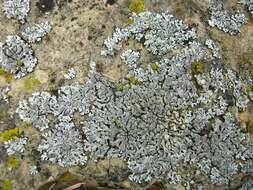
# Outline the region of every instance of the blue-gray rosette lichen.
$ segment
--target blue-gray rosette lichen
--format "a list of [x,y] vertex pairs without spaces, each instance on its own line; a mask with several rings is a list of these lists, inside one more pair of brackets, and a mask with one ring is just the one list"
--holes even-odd
[[20,78],[24,76],[28,73],[32,72],[37,63],[37,59],[33,54],[33,50],[30,48],[32,47],[17,35],[13,36],[7,36],[6,42],[0,44],[0,65],[3,69],[5,71],[9,73],[12,73],[16,79]]
[[[188,26],[167,12],[161,14],[148,12],[144,12],[133,16],[133,24],[123,28],[116,28],[111,36],[105,40],[102,55],[113,57],[119,53],[123,64],[127,64],[128,74],[118,82],[112,82],[96,70],[96,64],[92,62],[85,85],[75,84],[61,87],[55,95],[45,92],[33,93],[31,97],[20,102],[16,111],[22,120],[32,125],[41,131],[43,139],[38,147],[42,160],[48,160],[53,163],[57,163],[62,166],[82,165],[86,163],[89,157],[92,160],[118,158],[126,160],[131,173],[129,178],[138,183],[145,183],[155,179],[166,179],[169,183],[176,184],[182,182],[188,183],[193,180],[185,168],[193,167],[196,173],[200,173],[209,178],[212,183],[221,186],[228,186],[236,174],[242,173],[246,175],[252,175],[251,168],[253,161],[253,146],[249,138],[249,134],[241,128],[235,116],[237,112],[245,110],[252,102],[246,87],[251,84],[252,79],[242,80],[233,70],[222,64],[219,46],[209,38],[202,44],[198,41],[196,28]],[[133,39],[142,44],[153,58],[145,67],[141,67],[141,50],[127,49],[122,52],[123,44],[129,39]],[[82,118],[82,122],[76,122],[76,112]],[[237,27],[228,30],[231,34],[238,31]]]
[[208,19],[208,24],[212,27],[216,27],[221,30],[231,35],[235,35],[239,33],[240,32],[240,28],[247,22],[246,16],[241,12],[238,10],[233,14],[229,13],[228,11],[224,9],[224,1],[222,0],[211,0],[210,6],[209,10],[210,9],[211,16],[209,20]]

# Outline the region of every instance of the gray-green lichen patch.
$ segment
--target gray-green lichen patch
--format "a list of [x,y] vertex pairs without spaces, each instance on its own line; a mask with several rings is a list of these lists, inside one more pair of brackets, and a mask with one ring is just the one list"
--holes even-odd
[[[104,44],[105,48],[102,52],[103,55],[114,55],[116,49],[120,49],[123,42],[128,40],[130,38],[136,39],[138,41],[144,41],[145,46],[148,51],[155,55],[163,55],[170,51],[176,47],[184,44],[191,40],[196,38],[196,32],[194,28],[190,28],[181,21],[177,19],[172,15],[167,12],[160,15],[160,14],[148,12],[144,12],[133,16],[133,23],[127,27],[122,29],[117,27],[114,32],[112,37],[105,40]],[[155,24],[158,20],[159,24],[155,25]]]
[[25,145],[26,145],[28,139],[25,137],[23,138],[17,138],[10,140],[6,142],[4,142],[4,145],[6,149],[6,151],[8,155],[12,155],[18,153],[23,153],[25,149]]
[[64,74],[64,78],[68,80],[72,79],[76,77],[76,72],[74,68],[70,68],[70,70],[69,68],[66,74]]
[[[190,28],[168,13],[160,14],[156,13],[144,12],[135,16],[134,24],[122,29],[116,29],[110,38],[106,39],[103,54],[113,56],[120,51],[122,43],[131,37],[141,43],[145,39],[144,45],[152,55],[158,56],[156,61],[150,63],[146,69],[140,68],[137,62],[140,55],[136,50],[128,49],[121,54],[122,61],[128,65],[128,72],[126,77],[120,81],[120,86],[116,83],[111,82],[97,71],[94,63],[90,63],[90,69],[85,85],[76,84],[61,87],[55,95],[45,92],[34,93],[26,100],[20,101],[19,106],[16,111],[22,120],[32,125],[41,131],[43,139],[38,147],[42,160],[47,160],[65,166],[86,164],[88,158],[93,160],[117,158],[126,160],[131,173],[129,177],[132,181],[143,184],[154,179],[164,179],[171,184],[184,183],[190,188],[194,185],[200,187],[197,181],[192,181],[192,176],[181,172],[184,167],[191,167],[196,168],[197,172],[207,176],[212,183],[221,187],[228,187],[235,176],[240,173],[251,176],[251,169],[253,158],[253,147],[249,138],[249,134],[241,129],[234,115],[240,110],[245,110],[251,102],[245,89],[252,81],[251,78],[243,80],[237,76],[235,72],[213,59],[214,55],[210,57],[207,50],[196,38],[195,28]],[[74,115],[77,111],[84,118],[79,127],[74,120]],[[201,69],[197,68],[197,72],[193,72],[192,67],[193,62],[201,63]],[[206,44],[216,53],[217,47],[212,43]],[[175,55],[169,57],[163,54],[176,50]],[[175,29],[177,35],[168,32],[169,27]],[[162,40],[155,40],[159,37],[167,42],[166,46]],[[165,46],[163,51],[157,48]],[[51,121],[52,116],[56,122]]]
[[238,10],[235,14],[231,14],[226,10],[224,10],[224,1],[222,0],[211,0],[210,7],[211,16],[209,20],[208,19],[208,24],[212,27],[216,27],[221,30],[232,35],[235,35],[239,33],[240,32],[240,28],[245,24],[247,20],[244,14],[239,11]]
[[8,92],[10,91],[10,87],[9,86],[5,86],[7,87],[0,88],[0,103],[4,104],[2,103],[8,103],[9,101]]
[[27,42],[29,43],[33,43],[41,41],[44,36],[48,34],[51,30],[51,26],[48,21],[44,21],[46,22],[41,22],[33,25],[24,29],[20,34],[23,39]]
[[13,74],[16,79],[20,78],[24,76],[28,73],[32,72],[37,63],[37,58],[34,57],[33,52],[29,44],[28,44],[18,36],[14,36],[7,36],[6,42],[2,44],[1,42],[0,47],[0,64],[4,71],[8,72]]
[[4,12],[7,18],[13,18],[21,22],[22,23],[24,23],[28,14],[30,10],[30,0],[4,0],[3,3]]

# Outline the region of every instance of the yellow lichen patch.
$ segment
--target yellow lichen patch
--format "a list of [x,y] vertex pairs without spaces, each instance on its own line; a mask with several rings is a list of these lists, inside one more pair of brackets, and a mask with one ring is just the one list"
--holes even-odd
[[19,130],[18,128],[14,128],[12,129],[5,130],[1,132],[0,133],[0,142],[5,142],[11,140],[15,138],[19,135]]
[[144,9],[144,0],[131,0],[129,7],[130,12],[133,13],[141,13]]
[[0,76],[4,78],[6,82],[10,82],[11,81],[13,77],[12,74],[5,72],[1,67],[0,69]]
[[12,169],[17,167],[17,159],[15,155],[13,155],[9,157],[8,158],[5,164],[7,165],[5,166],[9,169]]
[[195,75],[203,73],[204,69],[204,62],[202,61],[196,60],[192,62],[191,67],[192,74]]
[[151,68],[153,71],[157,71],[158,69],[158,65],[154,63],[152,65],[151,63]]
[[8,178],[4,178],[2,181],[2,185],[0,186],[2,186],[0,190],[10,190],[11,184],[9,179]]
[[30,77],[24,80],[24,90],[28,92],[33,91],[37,86],[41,84],[41,83],[38,79],[31,77]]

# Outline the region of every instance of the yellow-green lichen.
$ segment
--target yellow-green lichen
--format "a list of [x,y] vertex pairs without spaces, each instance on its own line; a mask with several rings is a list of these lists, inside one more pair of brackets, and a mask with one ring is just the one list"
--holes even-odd
[[0,142],[5,142],[16,138],[19,134],[19,130],[18,128],[15,128],[11,129],[5,130],[1,132],[0,133]]
[[23,66],[23,64],[21,60],[19,59],[16,60],[16,65],[19,67]]
[[30,92],[28,91],[33,91],[37,86],[41,84],[39,80],[35,78],[31,77],[30,78],[26,78],[24,81],[24,90]]
[[191,71],[193,75],[195,75],[203,73],[204,69],[204,62],[202,61],[196,60],[192,62],[191,67]]
[[10,82],[11,81],[13,77],[12,74],[8,73],[1,68],[0,69],[0,76],[4,78],[6,82]]
[[118,90],[122,92],[123,92],[125,87],[124,88],[124,83],[120,82],[118,85]]
[[138,85],[139,84],[139,80],[133,76],[131,76],[126,79],[128,79],[130,88],[135,85]]
[[130,25],[134,23],[134,20],[132,18],[128,18],[126,22],[128,26],[129,25]]
[[17,159],[15,155],[11,155],[13,156],[9,156],[5,164],[7,165],[5,166],[9,169],[12,169],[17,167]]
[[154,71],[157,71],[158,69],[158,65],[156,63],[152,63],[151,65],[151,69]]
[[0,190],[10,190],[11,184],[9,179],[8,178],[4,178],[2,181],[1,189]]
[[120,121],[118,117],[117,117],[115,118],[114,119],[114,123],[117,128],[120,128]]
[[141,13],[144,9],[144,0],[131,0],[130,2],[129,9],[131,13]]

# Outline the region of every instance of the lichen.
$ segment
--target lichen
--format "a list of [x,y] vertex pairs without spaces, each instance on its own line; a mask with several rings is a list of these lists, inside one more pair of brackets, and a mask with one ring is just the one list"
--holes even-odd
[[12,18],[16,19],[22,23],[24,23],[27,16],[30,10],[30,0],[4,0],[3,3],[4,14],[5,14],[7,18]]
[[76,77],[76,72],[74,68],[70,68],[70,70],[69,68],[66,74],[64,74],[64,78],[68,80],[70,80]]
[[221,30],[231,35],[235,35],[239,33],[240,31],[240,29],[247,21],[246,17],[242,12],[238,11],[234,14],[230,14],[227,10],[224,10],[224,1],[222,0],[211,0],[210,10],[211,14],[211,16],[209,20],[208,19],[208,24],[212,27],[216,27]]
[[223,58],[222,57],[222,55],[221,50],[218,46],[213,40],[209,39],[207,39],[205,43],[208,48],[211,49],[213,57],[219,59]]
[[[55,128],[48,132],[44,134],[43,135],[43,139],[44,138],[38,148],[38,150],[41,154],[41,159],[44,160],[49,160],[50,162],[57,163],[61,166],[84,165],[87,159],[85,155],[80,133],[78,131],[74,126],[70,119],[65,117],[66,118],[62,118],[62,120]],[[52,146],[48,146],[50,143]]]
[[167,12],[160,14],[148,12],[141,12],[143,13],[133,15],[133,23],[123,29],[119,28],[116,28],[111,38],[106,39],[104,42],[104,50],[102,51],[102,55],[114,55],[121,47],[123,42],[131,38],[135,39],[140,42],[144,38],[144,45],[148,51],[155,55],[163,55],[171,51],[181,45],[184,45],[188,43],[192,40],[196,38],[196,33],[195,28],[191,28],[186,25],[181,21],[177,19],[172,15]]
[[6,82],[11,82],[13,77],[12,78],[12,74],[5,72],[1,67],[0,69],[0,76],[4,77]]
[[35,165],[31,165],[29,168],[29,174],[33,176],[34,175],[38,174],[38,167]]
[[7,165],[5,166],[9,169],[12,169],[17,167],[17,159],[15,155],[10,155],[12,156],[9,156],[5,164]]
[[127,79],[129,82],[129,86],[131,87],[135,85],[138,85],[139,84],[139,80],[133,76],[129,76]]
[[123,82],[121,82],[118,84],[118,88],[117,89],[122,92],[124,91],[125,87],[125,86]]
[[7,141],[15,139],[19,134],[19,128],[15,128],[11,129],[8,129],[1,132],[0,133],[0,142],[7,142]]
[[46,21],[44,22],[38,23],[28,27],[24,29],[21,33],[22,38],[24,39],[29,43],[31,43],[40,42],[44,36],[46,36],[51,30],[51,26],[48,21]]
[[151,65],[151,69],[154,71],[157,71],[158,69],[158,65],[156,63],[152,63]]
[[11,184],[9,179],[8,178],[4,178],[2,179],[1,190],[10,190],[11,188]]
[[25,149],[25,145],[26,145],[28,139],[25,137],[19,137],[21,138],[17,138],[9,140],[5,142],[4,141],[4,146],[8,155],[12,155],[18,153],[23,153]]
[[131,0],[130,2],[129,9],[131,13],[141,13],[143,11],[144,7],[144,0]]
[[[11,86],[6,86],[2,88],[0,88],[0,102],[1,104],[8,103],[9,103],[10,93],[9,95],[10,87]],[[0,111],[1,112],[0,116],[1,118],[1,114],[3,116],[2,114],[5,113],[6,111],[4,109]]]
[[195,75],[200,74],[204,72],[204,62],[203,61],[195,60],[194,60],[191,65],[191,70],[193,75]]
[[7,36],[6,42],[4,44],[0,43],[0,65],[5,72],[13,74],[15,79],[18,79],[33,71],[34,68],[37,63],[37,59],[34,57],[33,52],[29,44],[28,44],[18,36],[16,35],[14,36]]
[[[128,70],[125,76],[118,82],[111,82],[96,70],[96,64],[91,62],[85,85],[74,84],[60,87],[54,94],[42,91],[34,93],[26,100],[21,100],[16,111],[22,120],[40,130],[43,138],[38,147],[42,160],[47,160],[62,166],[83,165],[87,162],[88,158],[92,160],[119,158],[127,161],[131,174],[129,178],[136,183],[143,184],[147,183],[154,179],[163,179],[172,184],[188,184],[190,190],[193,179],[192,174],[184,170],[184,168],[195,168],[199,173],[208,177],[212,183],[220,187],[228,187],[234,176],[240,173],[251,175],[251,168],[253,157],[253,146],[247,133],[241,129],[235,115],[238,110],[246,110],[251,102],[244,90],[250,82],[239,77],[231,68],[225,67],[222,60],[216,61],[209,53],[205,46],[198,41],[195,28],[191,28],[167,12],[163,14],[143,12],[138,15],[133,15],[134,23],[123,28],[116,28],[111,38],[105,39],[103,55],[112,57],[125,47],[122,43],[131,38],[143,44],[152,58],[147,68],[142,68],[137,63],[141,53],[135,50],[125,50],[121,55],[122,62],[128,66]],[[78,127],[73,116],[77,111],[83,118]],[[53,117],[55,122],[50,122],[49,117]],[[152,69],[152,64],[156,64],[155,69]],[[195,88],[197,83],[200,88]]]

